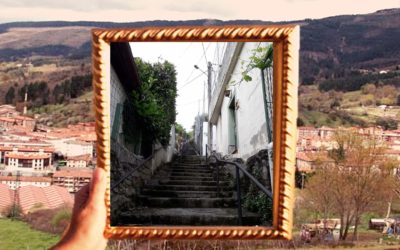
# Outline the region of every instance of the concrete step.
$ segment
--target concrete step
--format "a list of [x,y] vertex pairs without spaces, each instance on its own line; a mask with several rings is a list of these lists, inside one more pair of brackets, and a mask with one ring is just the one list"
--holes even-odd
[[[133,210],[122,213],[121,221],[125,223],[118,226],[151,225],[174,225],[197,226],[233,226],[237,225],[237,208],[162,208],[164,209],[156,208],[136,208]],[[244,226],[252,226],[259,225],[260,216],[254,213],[249,212],[243,208],[243,217],[242,221]]]
[[164,169],[168,169],[173,170],[175,169],[180,170],[205,170],[212,171],[212,169],[211,169],[207,166],[196,166],[198,167],[192,166],[184,166],[178,165],[180,166],[176,165],[178,166],[172,166]]
[[199,173],[203,173],[212,174],[213,172],[211,170],[207,169],[202,169],[198,168],[200,169],[182,168],[171,168],[173,169],[168,169],[169,171],[169,173],[176,172],[184,172]]
[[214,178],[210,176],[199,176],[195,175],[191,176],[180,176],[170,175],[169,178],[169,180],[173,181],[178,180],[187,180],[204,181],[214,181]]
[[188,169],[182,168],[175,168],[173,169],[167,169],[172,173],[179,172],[196,173],[205,173],[212,174],[212,171],[207,169],[190,169],[186,168]]
[[[218,187],[214,186],[209,186],[201,185],[203,186],[183,185],[148,185],[143,188],[145,188],[155,190],[168,190],[187,191],[216,191]],[[220,185],[220,190],[223,191],[232,191],[232,188],[226,185]]]
[[[217,186],[217,182],[213,180],[211,181],[203,180],[205,181],[201,180],[185,179],[187,180],[161,180],[160,179],[159,184],[164,185],[182,185],[201,186]],[[225,181],[220,181],[219,184],[222,185],[229,185],[229,182]]]
[[191,176],[198,177],[208,177],[213,176],[212,174],[208,173],[201,173],[189,172],[185,172],[179,171],[181,172],[177,171],[179,172],[170,172],[168,176],[184,176],[193,177]]
[[235,206],[235,199],[231,198],[190,198],[168,197],[160,197],[144,196],[140,195],[139,198],[143,205],[143,206],[163,208],[174,208],[178,207],[187,208],[226,208]]
[[189,198],[216,198],[220,197],[221,198],[223,197],[228,198],[233,196],[233,192],[220,192],[220,193],[219,197],[216,191],[188,191],[166,190],[162,190],[142,189],[141,194],[146,196],[163,197],[168,197]]
[[196,163],[187,163],[181,162],[177,162],[171,165],[174,166],[189,167],[208,167],[208,164]]

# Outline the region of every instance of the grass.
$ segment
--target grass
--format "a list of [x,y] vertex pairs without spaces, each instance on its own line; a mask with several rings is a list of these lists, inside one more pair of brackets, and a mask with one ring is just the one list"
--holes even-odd
[[301,110],[299,116],[303,121],[305,126],[317,126],[315,127],[327,126],[332,127],[347,126],[351,125],[349,122],[337,116],[331,117],[327,114],[323,112],[319,111],[307,110]]
[[41,232],[37,231],[31,229],[28,224],[17,220],[5,219],[1,218],[0,221],[0,249],[12,250],[15,249],[47,249],[51,246],[58,242],[59,236]]
[[[395,105],[398,90],[394,86],[392,90],[389,86],[378,87],[374,93],[364,93],[360,90],[342,93],[336,92],[320,92],[316,86],[301,86],[299,97],[300,110],[299,115],[305,126],[313,126],[320,127],[325,125],[331,127],[360,125],[363,126],[373,126],[376,122],[378,118],[391,118],[400,122],[400,107]],[[382,103],[390,104],[391,108],[384,111],[379,107]],[[339,109],[333,108],[333,101],[336,97],[340,105]]]

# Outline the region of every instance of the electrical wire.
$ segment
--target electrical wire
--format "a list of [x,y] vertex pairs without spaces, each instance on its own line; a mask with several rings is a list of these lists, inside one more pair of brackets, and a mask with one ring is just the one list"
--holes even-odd
[[178,89],[181,90],[185,87],[191,83],[195,80],[199,78],[201,76],[203,76],[203,73],[200,74],[184,84],[183,86]]

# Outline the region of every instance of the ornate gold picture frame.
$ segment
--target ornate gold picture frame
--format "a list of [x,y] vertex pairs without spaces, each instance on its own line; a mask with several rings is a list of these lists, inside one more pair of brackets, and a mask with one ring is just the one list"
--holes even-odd
[[274,131],[273,144],[273,165],[274,169],[273,180],[273,220],[272,227],[224,226],[220,227],[212,226],[152,226],[114,227],[110,226],[110,184],[105,195],[105,201],[107,208],[107,225],[105,229],[105,234],[108,238],[157,239],[291,239],[292,235],[295,162],[297,107],[299,35],[299,27],[295,25],[273,26],[269,25],[257,26],[174,27],[129,29],[93,29],[92,57],[94,97],[97,141],[97,166],[106,169],[110,174],[110,137],[111,133],[110,122],[110,42],[191,41],[214,42],[220,41],[241,42],[250,41],[248,42],[266,41],[273,42],[273,87],[274,91],[273,100],[273,127]]

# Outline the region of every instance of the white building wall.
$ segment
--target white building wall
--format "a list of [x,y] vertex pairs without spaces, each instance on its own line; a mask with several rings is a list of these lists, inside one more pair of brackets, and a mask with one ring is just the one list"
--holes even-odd
[[45,187],[49,186],[52,184],[49,182],[43,182],[25,181],[20,181],[17,185],[16,181],[7,181],[3,180],[5,181],[0,181],[1,184],[7,184],[10,189],[15,190],[18,185],[18,189],[20,187],[28,186]]
[[[234,94],[236,105],[237,147],[237,153],[232,156],[239,157],[245,160],[262,149],[265,149],[267,145],[267,135],[262,88],[261,70],[256,68],[251,70],[249,74],[253,79],[249,82],[242,80],[242,73],[244,70],[244,65],[248,65],[249,59],[253,54],[253,50],[260,46],[265,47],[269,43],[245,43],[229,81],[236,83],[227,88],[231,90],[231,97],[224,97],[221,109],[221,114],[217,123],[217,150],[223,154],[228,154],[229,136],[228,122],[229,104]],[[241,61],[244,61],[243,66]]]
[[225,97],[221,107],[221,113],[218,120],[217,127],[217,132],[219,140],[218,139],[217,146],[217,151],[223,154],[224,155],[228,154],[229,140],[228,118],[228,112],[229,98]]

